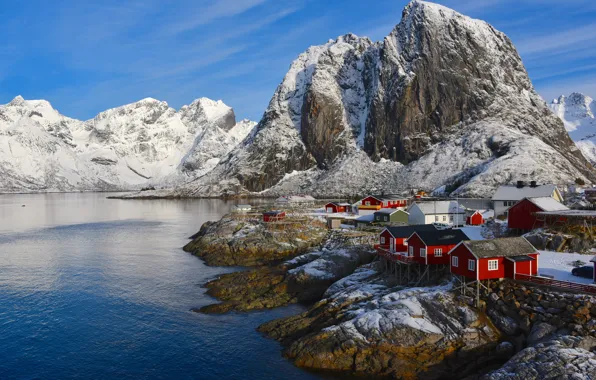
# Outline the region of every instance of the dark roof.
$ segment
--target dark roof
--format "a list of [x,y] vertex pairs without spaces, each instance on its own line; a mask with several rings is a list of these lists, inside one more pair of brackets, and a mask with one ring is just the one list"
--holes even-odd
[[458,244],[462,241],[469,239],[469,238],[463,231],[454,229],[445,229],[447,230],[427,231],[415,231],[420,238],[427,246],[446,245]]
[[463,243],[477,258],[504,257],[509,257],[522,256],[537,253],[537,251],[524,237],[514,237],[512,238],[501,238],[489,240],[470,241],[466,241]]
[[407,238],[411,236],[414,232],[421,231],[437,231],[436,227],[431,224],[426,225],[413,225],[405,226],[387,227],[386,229],[396,238]]
[[507,257],[507,261],[508,260],[515,262],[523,262],[532,261],[536,259],[526,255],[523,255],[521,256]]
[[265,215],[277,215],[283,213],[283,211],[277,210],[273,210],[275,211],[270,211],[262,213]]

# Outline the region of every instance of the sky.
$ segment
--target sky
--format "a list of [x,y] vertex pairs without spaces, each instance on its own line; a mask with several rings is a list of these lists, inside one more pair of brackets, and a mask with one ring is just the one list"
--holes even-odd
[[[220,99],[234,108],[238,119],[247,118],[258,121],[292,61],[309,46],[322,44],[348,32],[380,41],[399,23],[406,0],[90,0],[28,0],[14,2],[0,9],[0,103],[7,103],[19,94],[26,99],[46,99],[63,114],[80,119],[90,119],[101,111],[149,97],[167,101],[170,106],[178,108],[200,97]],[[516,45],[538,92],[548,101],[559,95],[579,91],[596,98],[596,0],[437,0],[442,4],[473,17],[485,20],[508,35]]]

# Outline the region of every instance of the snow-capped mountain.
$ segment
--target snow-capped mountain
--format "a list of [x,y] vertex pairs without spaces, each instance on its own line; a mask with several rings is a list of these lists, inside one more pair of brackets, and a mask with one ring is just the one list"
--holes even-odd
[[596,181],[596,174],[569,137],[563,125],[533,88],[519,55],[509,38],[485,22],[469,18],[441,5],[415,0],[406,6],[401,21],[384,40],[376,43],[367,38],[348,34],[319,46],[311,47],[296,59],[274,94],[255,133],[240,144],[207,175],[175,190],[177,195],[198,196],[242,192],[269,194],[297,191],[321,195],[347,195],[381,191],[392,192],[409,188],[443,189],[464,195],[487,196],[500,184],[518,180],[532,180],[551,183],[569,182],[581,177],[587,182]]
[[44,100],[25,100],[20,96],[0,108],[0,191],[66,191],[89,190],[120,190],[133,189],[152,184],[179,183],[205,173],[210,164],[196,160],[191,168],[187,164],[190,157],[201,155],[217,162],[247,136],[256,123],[245,121],[236,124],[233,110],[222,102],[201,98],[177,111],[163,102],[153,99],[144,99],[138,102],[105,111],[88,121],[81,121],[63,116]]
[[553,100],[549,106],[552,110],[563,122],[570,135],[584,155],[592,164],[596,165],[596,101],[589,97],[580,93],[571,93],[568,97],[562,96]]

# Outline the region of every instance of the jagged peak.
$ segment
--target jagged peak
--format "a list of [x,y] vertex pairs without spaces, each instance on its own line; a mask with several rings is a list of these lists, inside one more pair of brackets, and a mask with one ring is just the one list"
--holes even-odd
[[10,103],[9,101],[8,105],[13,106],[20,106],[24,104],[25,103],[25,99],[20,95],[17,95]]

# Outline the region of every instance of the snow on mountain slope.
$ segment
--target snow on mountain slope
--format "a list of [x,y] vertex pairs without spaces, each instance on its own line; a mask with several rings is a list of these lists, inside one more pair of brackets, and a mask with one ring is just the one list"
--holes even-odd
[[558,99],[554,99],[550,105],[551,110],[561,119],[570,135],[584,155],[592,164],[596,165],[596,101],[589,97],[580,93],[573,93],[566,97],[561,95]]
[[431,190],[442,187],[462,195],[489,196],[498,185],[517,180],[563,183],[582,178],[588,182],[596,181],[596,173],[569,137],[561,121],[550,112],[546,104],[534,89],[518,53],[509,38],[485,22],[471,19],[441,5],[415,0],[406,6],[401,21],[384,41],[376,42],[350,34],[309,49],[295,60],[275,92],[255,133],[240,144],[208,174],[175,190],[175,194],[183,196],[206,196],[240,192],[272,195],[281,192],[308,192],[321,196],[348,195],[376,190],[389,192],[422,187]]
[[178,111],[155,99],[148,99],[102,112],[93,119],[85,122],[65,117],[58,112],[46,100],[25,100],[19,96],[8,104],[0,107],[0,171],[3,175],[0,181],[0,191],[66,191],[89,190],[119,190],[139,188],[150,184],[159,185],[164,181],[171,183],[179,183],[205,173],[205,163],[198,163],[191,168],[183,167],[187,156],[200,154],[216,160],[230,151],[248,134],[254,123],[243,121],[236,125],[233,110],[222,102],[201,98]]

